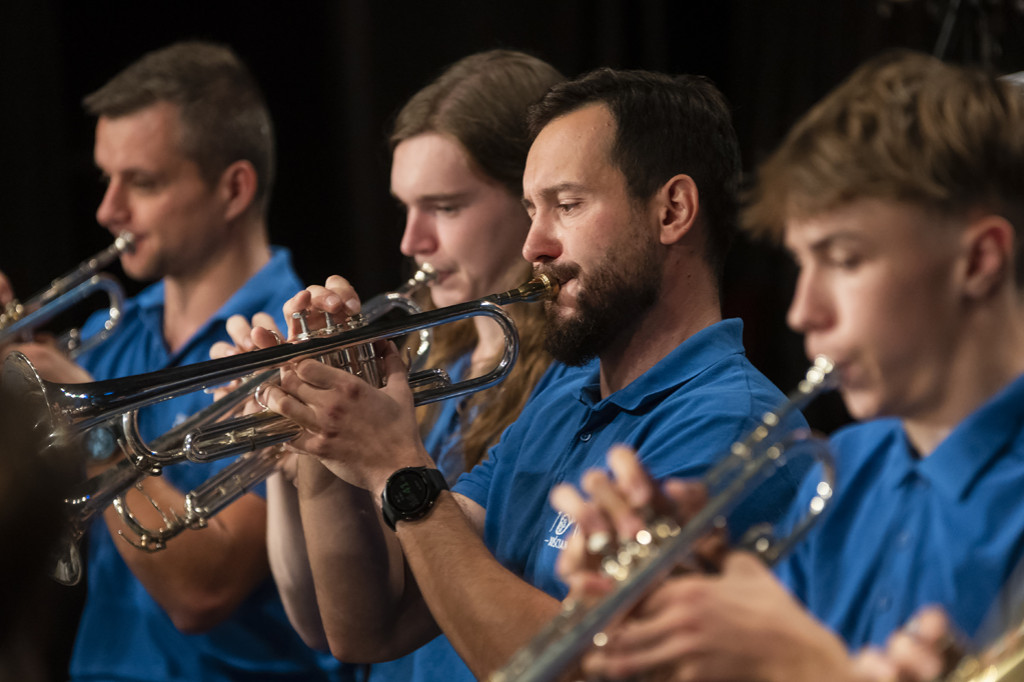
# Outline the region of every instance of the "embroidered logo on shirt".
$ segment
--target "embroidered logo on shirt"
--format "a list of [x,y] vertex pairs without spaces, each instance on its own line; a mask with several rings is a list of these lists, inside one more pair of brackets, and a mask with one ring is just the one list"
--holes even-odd
[[567,541],[566,534],[571,527],[573,535],[576,532],[575,519],[569,515],[558,511],[555,520],[549,527],[549,535],[544,545],[561,550],[565,547]]

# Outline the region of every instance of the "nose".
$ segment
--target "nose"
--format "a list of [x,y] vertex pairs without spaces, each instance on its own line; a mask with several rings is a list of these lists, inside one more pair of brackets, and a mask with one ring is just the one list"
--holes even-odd
[[553,261],[562,254],[562,244],[558,239],[551,220],[547,218],[543,212],[539,210],[533,214],[530,228],[525,240],[522,253],[524,258],[528,261],[534,263]]
[[826,285],[811,269],[803,268],[799,274],[791,303],[787,313],[787,323],[794,331],[805,334],[812,331],[820,331],[831,325],[834,320],[834,312],[831,305]]
[[100,204],[96,212],[96,219],[99,224],[110,229],[123,224],[127,222],[129,214],[128,205],[124,198],[120,185],[116,180],[111,180],[107,186]]
[[400,245],[401,253],[406,256],[427,255],[434,253],[438,247],[437,233],[435,221],[423,211],[416,208],[408,208],[404,232]]

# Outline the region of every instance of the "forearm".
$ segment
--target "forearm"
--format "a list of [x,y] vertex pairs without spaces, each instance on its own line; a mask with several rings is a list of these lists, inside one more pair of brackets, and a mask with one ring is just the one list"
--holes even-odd
[[377,506],[367,491],[350,485],[335,476],[314,458],[303,455],[299,461],[297,482],[302,523],[323,626],[332,653],[341,660],[355,663],[387,660],[409,652],[438,633],[414,583],[408,577],[400,546],[391,531],[382,527]]
[[307,645],[318,650],[328,650],[328,644],[317,602],[313,579],[300,514],[298,494],[296,486],[281,473],[276,473],[267,480],[267,506],[268,510],[267,543],[270,568],[287,615],[291,623]]
[[[119,553],[133,573],[181,631],[191,633],[205,631],[226,619],[268,574],[265,539],[266,529],[266,503],[256,495],[246,495],[211,519],[207,528],[198,531],[188,530],[169,540],[165,550],[149,553],[131,546],[118,534],[122,530],[128,539],[137,539],[111,506],[103,513],[106,524]],[[161,477],[148,477],[141,483],[145,492],[163,511],[183,509],[184,494]],[[140,492],[133,488],[125,496],[127,505],[143,526],[155,530],[167,523]]]
[[420,521],[398,523],[397,533],[410,566],[425,600],[438,624],[462,658],[477,677],[482,677],[501,666],[545,624],[562,609],[559,601],[531,585],[502,566],[485,545],[453,494],[443,492],[428,517]]

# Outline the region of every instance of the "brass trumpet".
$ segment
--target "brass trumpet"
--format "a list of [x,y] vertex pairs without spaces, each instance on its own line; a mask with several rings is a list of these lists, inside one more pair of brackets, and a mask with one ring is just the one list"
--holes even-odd
[[[786,432],[785,419],[821,393],[835,387],[834,363],[829,359],[819,355],[798,386],[782,405],[763,416],[761,423],[742,440],[733,444],[728,454],[701,479],[709,491],[716,493],[694,517],[681,528],[672,519],[657,519],[633,541],[606,554],[602,564],[602,572],[617,581],[616,587],[598,603],[591,605],[567,602],[561,613],[544,627],[501,668],[488,677],[489,682],[551,682],[560,679],[589,646],[600,645],[604,641],[603,628],[617,616],[626,612],[678,566],[691,557],[695,543],[714,529],[724,528],[727,515],[746,499],[754,488],[772,476],[785,462],[787,453],[794,444],[806,442],[806,434]],[[822,476],[807,512],[786,538],[776,540],[758,528],[741,541],[771,564],[804,536],[824,510],[834,488],[834,463],[827,448],[816,442],[813,447],[798,453],[810,455],[822,465]]]
[[113,276],[99,273],[123,253],[132,251],[134,247],[132,234],[123,231],[109,247],[78,265],[75,269],[52,282],[49,288],[34,295],[24,303],[15,300],[8,303],[0,314],[0,346],[27,337],[54,318],[98,291],[105,293],[109,301],[109,315],[103,330],[84,340],[77,329],[72,329],[57,339],[57,347],[72,358],[102,342],[112,334],[119,323],[124,301],[123,289]]

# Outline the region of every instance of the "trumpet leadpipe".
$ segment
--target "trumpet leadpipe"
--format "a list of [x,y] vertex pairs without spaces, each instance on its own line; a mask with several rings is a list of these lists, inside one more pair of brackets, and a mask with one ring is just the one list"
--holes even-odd
[[0,314],[0,345],[28,337],[57,316],[97,292],[105,293],[108,298],[108,317],[103,330],[83,342],[77,329],[70,330],[58,339],[58,347],[72,357],[94,346],[109,337],[119,323],[121,310],[124,304],[123,289],[113,277],[99,272],[122,254],[134,250],[134,242],[131,233],[125,232],[116,238],[113,244],[94,256],[84,261],[68,273],[54,280],[48,288],[34,295],[25,302],[14,300],[4,306]]

